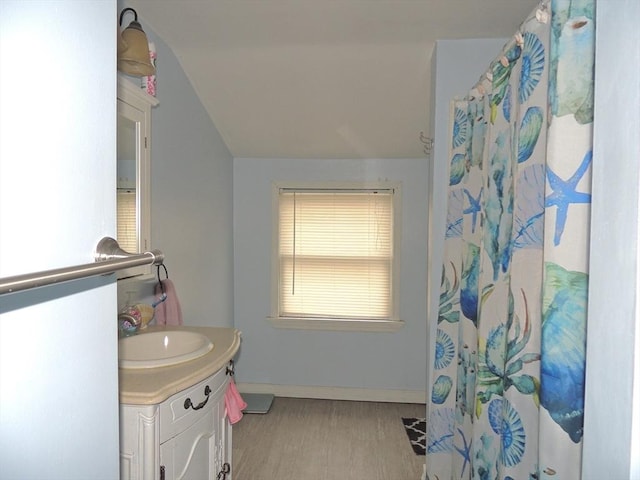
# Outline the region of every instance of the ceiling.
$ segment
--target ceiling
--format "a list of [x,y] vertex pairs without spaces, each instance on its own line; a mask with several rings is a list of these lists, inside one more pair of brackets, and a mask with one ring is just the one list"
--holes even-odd
[[152,28],[173,50],[201,100],[234,157],[295,158],[419,158],[424,156],[420,133],[429,133],[431,58],[436,39],[509,38],[540,1],[536,0],[128,0],[128,4],[137,10],[142,23]]

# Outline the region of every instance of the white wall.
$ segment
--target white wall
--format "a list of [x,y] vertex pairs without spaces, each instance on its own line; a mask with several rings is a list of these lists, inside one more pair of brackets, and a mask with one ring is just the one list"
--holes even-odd
[[[508,39],[476,39],[474,40],[441,40],[437,42],[432,58],[432,92],[431,123],[432,127],[431,136],[435,141],[428,175],[430,190],[428,213],[429,219],[429,258],[428,269],[429,273],[428,308],[429,328],[427,334],[427,346],[431,345],[435,338],[437,324],[445,231],[447,203],[447,192],[449,180],[449,128],[450,102],[457,96],[464,97],[501,51]],[[431,373],[433,359],[431,354],[427,359],[427,376]],[[426,385],[432,384],[429,377]]]
[[[0,277],[93,262],[94,247],[103,236],[115,236],[115,190],[116,170],[115,137],[115,38],[114,34],[115,0],[86,1],[52,0],[44,2],[0,0]],[[114,276],[77,281],[0,297],[0,477],[4,479],[113,479],[118,477],[118,415],[116,289]]]
[[[243,332],[243,343],[237,365],[237,381],[244,383],[295,386],[335,387],[383,391],[411,391],[424,402],[426,353],[424,343],[426,324],[426,237],[427,159],[365,160],[252,159],[239,158],[234,160],[235,282],[235,326]],[[374,181],[380,179],[402,182],[402,246],[400,316],[407,324],[397,333],[336,332],[276,329],[267,322],[270,311],[270,281],[272,224],[271,199],[272,182],[293,180],[304,181]]]
[[[205,326],[233,326],[233,159],[210,117],[206,112],[174,53],[144,20],[144,10],[138,10],[138,17],[150,41],[154,42],[157,50],[157,98],[160,104],[152,110],[151,185],[152,230],[151,239],[153,247],[164,251],[166,265],[180,300],[185,324]],[[149,301],[156,282],[152,279],[136,286],[129,284],[120,286],[120,302],[126,301],[126,291],[136,291],[141,299]],[[125,24],[133,18],[129,15],[125,15]],[[119,3],[119,11],[125,7],[125,3]]]

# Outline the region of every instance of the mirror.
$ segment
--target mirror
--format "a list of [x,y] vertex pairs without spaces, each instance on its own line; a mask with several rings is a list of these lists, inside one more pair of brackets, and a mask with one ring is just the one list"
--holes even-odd
[[136,172],[138,163],[140,157],[138,139],[139,122],[134,121],[122,112],[127,106],[118,100],[117,145],[117,231],[116,238],[121,248],[128,252],[140,252],[139,229],[137,201],[137,176]]
[[[121,248],[130,253],[139,253],[151,250],[150,233],[150,131],[151,107],[157,105],[157,100],[126,79],[118,77],[117,120],[117,220],[117,229],[116,238]],[[150,266],[144,266],[122,271],[117,278],[123,278],[152,272]]]

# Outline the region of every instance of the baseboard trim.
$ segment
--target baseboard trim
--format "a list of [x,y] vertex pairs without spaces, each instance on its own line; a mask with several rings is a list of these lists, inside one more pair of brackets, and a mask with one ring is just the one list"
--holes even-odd
[[272,394],[278,397],[306,398],[340,400],[365,401],[397,403],[407,403],[426,404],[426,393],[423,391],[403,390],[369,389],[342,387],[308,386],[290,385],[285,385],[254,383],[246,383],[240,382],[236,384],[240,393]]

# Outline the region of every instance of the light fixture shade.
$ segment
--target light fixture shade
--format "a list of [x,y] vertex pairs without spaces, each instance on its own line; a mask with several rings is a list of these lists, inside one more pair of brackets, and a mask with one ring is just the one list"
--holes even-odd
[[122,40],[126,47],[118,56],[117,66],[119,70],[127,74],[135,76],[147,76],[155,74],[155,68],[150,59],[149,47],[147,38],[140,24],[135,19],[122,33]]

